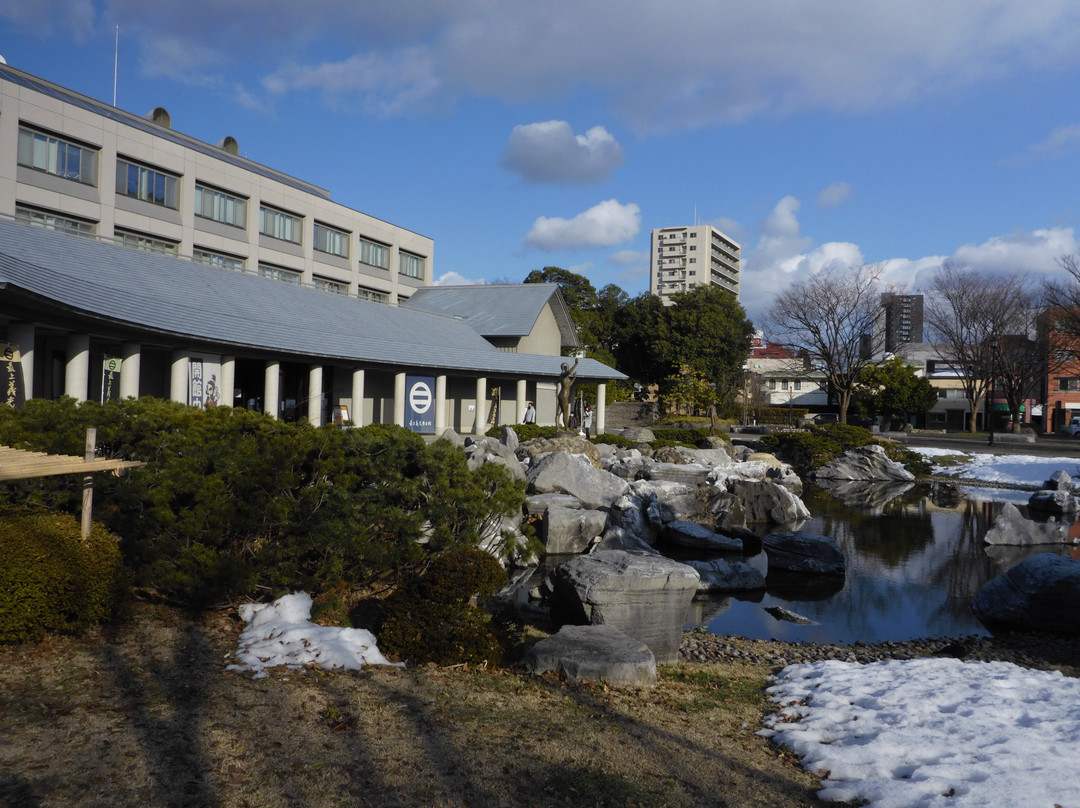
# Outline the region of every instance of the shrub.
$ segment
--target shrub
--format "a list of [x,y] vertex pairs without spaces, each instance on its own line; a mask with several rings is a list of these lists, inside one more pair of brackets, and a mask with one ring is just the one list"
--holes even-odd
[[123,602],[128,576],[122,564],[117,538],[95,523],[87,540],[82,540],[80,526],[72,516],[35,508],[0,507],[0,549],[5,557],[0,569],[0,643],[36,641],[51,632],[77,633],[94,624],[112,619]]
[[630,438],[619,435],[608,433],[592,437],[591,441],[597,444],[602,443],[614,446],[618,448],[627,449],[632,448],[638,443]]
[[488,437],[492,437],[496,439],[501,439],[505,426],[511,426],[521,442],[532,440],[536,438],[551,438],[556,436],[558,429],[553,426],[542,426],[535,424],[511,424],[509,425],[499,425],[491,427],[485,434]]
[[448,551],[434,559],[428,569],[391,595],[382,606],[376,632],[381,650],[413,664],[431,662],[442,665],[457,664],[463,662],[501,664],[509,647],[521,639],[502,619],[493,619],[482,606],[507,582],[506,572],[493,557],[481,550],[460,548]]
[[[684,446],[694,448],[704,445],[706,440],[710,436],[708,428],[695,429],[674,427],[670,428],[665,427],[653,430],[656,440],[652,442],[654,448],[665,446]],[[727,440],[726,436],[718,433],[715,437]]]
[[791,465],[802,475],[837,458],[850,449],[869,444],[883,445],[887,456],[903,465],[916,476],[930,474],[931,466],[919,454],[896,444],[880,442],[866,428],[843,424],[828,424],[817,426],[810,426],[806,431],[773,433],[763,436],[761,443],[766,450],[774,452]]

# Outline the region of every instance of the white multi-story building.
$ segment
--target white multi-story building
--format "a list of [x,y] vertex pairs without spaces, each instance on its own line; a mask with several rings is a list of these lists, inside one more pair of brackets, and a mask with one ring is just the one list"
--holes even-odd
[[740,245],[716,228],[709,225],[656,228],[651,231],[650,293],[658,296],[669,306],[671,294],[689,291],[695,287],[711,284],[719,287],[739,297]]
[[34,224],[118,241],[127,245],[345,295],[393,303],[408,298],[415,288],[429,284],[433,276],[433,240],[331,201],[329,191],[240,156],[237,141],[227,136],[214,146],[172,129],[169,113],[160,106],[144,119],[5,65],[0,65],[0,213]]

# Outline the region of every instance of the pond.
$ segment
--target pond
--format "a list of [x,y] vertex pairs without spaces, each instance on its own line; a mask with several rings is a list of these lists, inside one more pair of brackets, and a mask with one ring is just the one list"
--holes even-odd
[[[890,490],[881,484],[862,483],[830,493],[809,486],[803,497],[813,517],[797,529],[834,537],[844,552],[848,569],[844,581],[823,589],[794,591],[773,587],[749,597],[698,596],[688,617],[690,626],[703,626],[715,634],[734,634],[750,638],[849,644],[858,641],[874,643],[922,638],[990,634],[969,609],[972,600],[983,584],[1025,558],[1041,552],[1068,554],[1072,548],[1060,546],[1006,547],[985,545],[982,538],[1007,500],[1022,508],[1030,494],[996,489],[957,489],[951,486],[904,485]],[[765,608],[778,605],[815,622],[810,626],[774,618]],[[764,572],[767,565],[760,548],[751,548],[745,559]]]

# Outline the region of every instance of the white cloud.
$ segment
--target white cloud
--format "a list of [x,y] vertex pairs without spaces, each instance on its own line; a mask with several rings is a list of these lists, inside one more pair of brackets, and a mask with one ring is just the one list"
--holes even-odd
[[96,14],[92,0],[0,0],[0,19],[14,27],[29,30],[40,36],[47,36],[60,31],[71,36],[77,41],[85,41],[95,32]]
[[849,184],[845,182],[832,183],[817,194],[816,207],[829,209],[839,207],[852,199],[854,195],[854,188]]
[[[158,31],[190,47],[215,51],[214,59],[261,70],[274,92],[317,90],[332,100],[383,115],[439,109],[463,95],[498,98],[511,103],[561,100],[583,91],[593,93],[637,129],[654,131],[737,123],[757,115],[783,115],[810,108],[852,113],[900,106],[999,76],[1022,77],[1034,70],[1059,71],[1080,61],[1080,4],[1051,0],[978,0],[942,5],[939,0],[910,0],[901,4],[868,3],[863,0],[820,0],[814,3],[767,0],[751,3],[686,3],[674,14],[657,13],[655,0],[622,0],[615,15],[607,2],[572,0],[525,4],[512,0],[399,0],[394,3],[358,3],[348,0],[304,4],[281,0],[218,2],[214,0],[105,0],[101,20],[123,20],[122,38],[143,50],[142,62],[166,73],[186,66],[183,51],[160,52]],[[0,18],[26,26],[74,28],[95,16],[90,0],[0,0]]]
[[469,279],[461,275],[455,271],[448,271],[434,280],[434,286],[484,285],[487,282],[483,279]]
[[615,198],[600,203],[569,220],[556,217],[538,217],[525,238],[526,245],[548,250],[613,246],[629,240],[639,232],[641,220],[640,209],[636,204],[621,205]]
[[1080,125],[1069,125],[1055,128],[1046,139],[1029,147],[1023,154],[1007,162],[1013,166],[1024,166],[1041,159],[1052,159],[1075,152],[1080,148]]
[[587,184],[601,182],[607,179],[613,171],[626,161],[621,144],[602,126],[594,126],[583,135],[575,135],[569,123],[557,120],[514,126],[501,164],[530,182],[560,184]]

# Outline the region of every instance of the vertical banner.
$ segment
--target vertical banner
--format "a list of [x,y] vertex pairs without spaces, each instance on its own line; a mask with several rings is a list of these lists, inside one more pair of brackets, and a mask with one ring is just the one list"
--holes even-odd
[[435,404],[434,390],[435,386],[435,376],[412,376],[406,375],[406,417],[405,426],[412,431],[424,434],[434,434],[435,428],[434,420]]
[[189,405],[204,408],[216,406],[220,403],[220,363],[217,357],[201,357],[191,356],[189,360]]
[[102,368],[101,401],[103,404],[107,401],[119,400],[119,383],[122,358],[105,355],[103,358]]
[[19,407],[23,405],[25,400],[24,382],[21,365],[21,355],[18,346],[4,342],[0,342],[0,359],[3,376],[4,393],[3,402],[10,407]]

